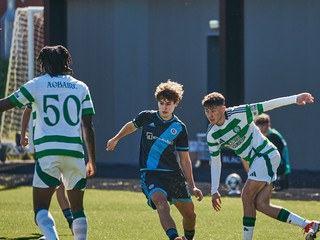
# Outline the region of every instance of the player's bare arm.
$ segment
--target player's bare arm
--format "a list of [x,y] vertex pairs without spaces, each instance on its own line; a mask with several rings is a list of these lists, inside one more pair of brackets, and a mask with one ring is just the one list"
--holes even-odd
[[132,121],[131,121],[127,123],[121,128],[121,129],[114,137],[109,140],[108,141],[106,145],[106,149],[107,151],[111,151],[114,150],[119,140],[127,135],[128,135],[137,130],[137,129]]
[[12,101],[8,98],[4,98],[6,99],[1,99],[0,102],[0,112],[2,112],[12,108],[16,106],[11,102]]
[[296,103],[299,105],[305,105],[305,104],[309,103],[309,104],[314,102],[314,97],[309,93],[302,93],[298,95],[297,94],[297,98]]
[[24,147],[28,145],[29,141],[28,142],[28,137],[26,136],[26,132],[29,122],[32,110],[32,108],[26,107],[23,113],[21,121],[21,135],[20,144]]
[[194,196],[196,197],[198,201],[201,201],[203,199],[203,195],[201,190],[196,187],[193,177],[191,160],[188,151],[179,151],[179,155],[181,167],[183,171],[187,181],[190,188],[193,192]]
[[82,125],[83,135],[88,155],[88,162],[86,167],[87,169],[87,175],[88,177],[92,177],[95,173],[96,169],[96,164],[95,145],[95,135],[93,126],[92,121],[92,115],[83,115],[82,118]]

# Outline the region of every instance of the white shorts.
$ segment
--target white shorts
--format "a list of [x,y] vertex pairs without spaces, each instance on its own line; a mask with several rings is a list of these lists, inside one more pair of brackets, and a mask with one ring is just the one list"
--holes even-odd
[[273,182],[277,179],[277,175],[276,172],[281,160],[280,155],[277,151],[273,151],[278,154],[272,154],[272,156],[262,156],[255,158],[250,167],[248,174],[248,179],[259,181],[267,182],[269,184]]
[[86,168],[84,159],[80,158],[76,158],[64,156],[48,156],[41,158],[36,161],[33,182],[33,187],[42,188],[46,188],[60,185],[60,179],[64,185],[66,190],[70,190],[75,188],[84,190],[86,185]]

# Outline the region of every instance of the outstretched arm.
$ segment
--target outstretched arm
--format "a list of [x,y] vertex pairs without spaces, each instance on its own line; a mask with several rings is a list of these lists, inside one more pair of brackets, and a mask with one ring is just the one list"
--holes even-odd
[[121,129],[114,137],[109,140],[108,141],[106,145],[106,150],[109,151],[113,151],[116,146],[119,140],[127,135],[132,133],[133,132],[137,129],[132,121],[131,121],[127,123],[126,123]]
[[273,99],[268,101],[262,102],[263,108],[264,111],[268,111],[278,107],[285,106],[291,104],[305,105],[305,104],[314,102],[314,97],[309,93],[299,93],[301,94],[291,96]]
[[186,178],[186,180],[190,188],[193,192],[198,201],[200,201],[203,199],[203,195],[200,189],[197,188],[195,184],[193,176],[191,160],[190,158],[189,151],[178,151],[179,155],[181,167],[183,171]]
[[88,162],[86,166],[87,170],[87,175],[88,177],[92,177],[95,173],[96,169],[96,164],[95,145],[95,135],[92,120],[92,115],[83,115],[82,118],[82,128],[84,140],[86,147],[88,155]]

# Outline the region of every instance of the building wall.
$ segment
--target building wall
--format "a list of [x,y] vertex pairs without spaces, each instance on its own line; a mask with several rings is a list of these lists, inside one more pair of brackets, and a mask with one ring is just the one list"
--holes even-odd
[[320,50],[320,2],[315,0],[284,0],[280,1],[272,0],[246,0],[245,12],[245,97],[247,102],[255,102],[302,92],[310,92],[314,95],[316,103],[303,107],[295,105],[281,108],[269,112],[272,119],[272,125],[282,133],[288,142],[291,165],[294,169],[320,170],[320,165],[316,163],[319,157],[316,145],[318,141],[317,135],[320,131],[320,127],[318,123],[319,116],[320,76],[319,58]]
[[[170,78],[185,85],[184,99],[176,110],[177,115],[187,124],[191,141],[195,139],[198,132],[205,132],[207,123],[201,107],[201,99],[207,92],[207,36],[212,33],[208,25],[209,20],[219,18],[219,0],[186,1],[176,0],[137,0],[133,1],[119,0],[108,1],[98,0],[87,1],[83,0],[68,0],[68,45],[74,60],[75,76],[88,83],[91,89],[97,113],[94,119],[97,136],[97,151],[98,161],[108,163],[138,163],[138,153],[140,134],[139,130],[121,141],[114,152],[109,153],[104,150],[106,142],[112,136],[128,121],[134,118],[141,110],[158,108],[153,95],[156,85]],[[245,102],[251,103],[305,91],[311,91],[317,99],[319,95],[319,82],[320,70],[318,66],[320,17],[320,2],[316,0],[245,0]],[[319,116],[318,103],[304,107],[290,106],[270,112],[273,125],[288,139],[292,168],[299,169],[320,170],[320,165],[316,164],[317,154],[313,143],[317,143],[316,134],[320,130],[316,120]]]
[[206,128],[206,120],[201,107],[201,100],[206,91],[206,40],[209,33],[209,20],[218,18],[218,1],[156,1],[141,0],[131,1],[119,0],[111,1],[93,0],[88,5],[86,0],[69,0],[68,5],[68,45],[74,60],[75,75],[87,83],[91,89],[97,113],[94,119],[97,136],[97,151],[98,159],[107,163],[138,163],[140,131],[139,130],[121,141],[114,152],[108,153],[104,151],[106,141],[115,134],[126,122],[131,120],[141,111],[147,109],[157,109],[157,103],[154,97],[155,87],[161,82],[170,78],[183,84],[185,88],[184,98],[175,112],[187,125],[191,139],[196,139],[196,132],[204,132]]

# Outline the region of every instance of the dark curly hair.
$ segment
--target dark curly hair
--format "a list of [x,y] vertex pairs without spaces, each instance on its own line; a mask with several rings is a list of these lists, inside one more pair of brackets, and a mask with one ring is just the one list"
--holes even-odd
[[56,45],[58,46],[46,46],[42,48],[36,60],[40,63],[41,67],[41,73],[43,74],[47,73],[48,74],[52,77],[59,75],[71,75],[74,71],[68,66],[72,64],[72,60],[71,56],[69,52],[65,47],[61,45]]

